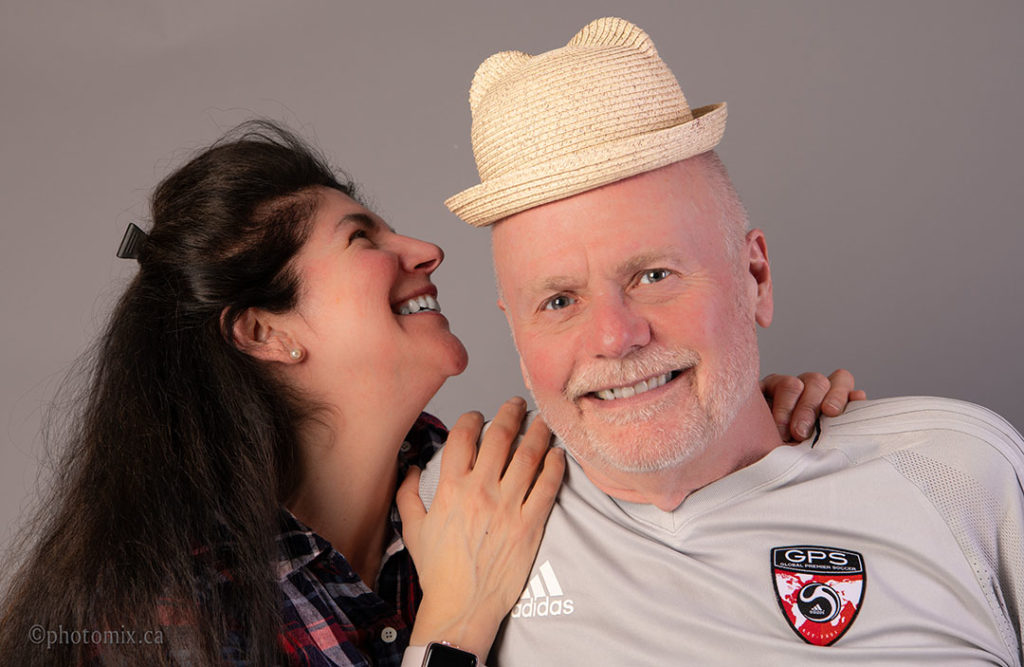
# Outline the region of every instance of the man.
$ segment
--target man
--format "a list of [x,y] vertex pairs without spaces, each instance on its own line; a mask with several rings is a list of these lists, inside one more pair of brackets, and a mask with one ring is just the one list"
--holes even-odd
[[[472,83],[473,145],[482,182],[446,202],[455,213],[474,226],[490,226],[501,301],[520,353],[523,375],[543,416],[571,455],[567,476],[527,586],[496,642],[491,661],[499,665],[838,664],[1020,664],[1024,590],[1024,442],[1004,420],[978,406],[936,398],[903,398],[852,404],[844,416],[823,421],[819,432],[798,446],[783,446],[759,387],[756,327],[772,320],[772,283],[764,233],[752,229],[714,148],[725,129],[725,104],[692,110],[645,32],[621,19],[599,19],[582,29],[566,46],[534,57],[518,52],[497,53],[482,64]],[[434,470],[424,475],[426,497]]]

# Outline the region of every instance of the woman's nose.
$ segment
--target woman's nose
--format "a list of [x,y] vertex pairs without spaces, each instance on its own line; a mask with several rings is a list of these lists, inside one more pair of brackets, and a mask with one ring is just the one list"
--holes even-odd
[[402,268],[409,273],[420,272],[430,274],[440,265],[444,258],[444,252],[440,247],[432,243],[409,237],[402,236],[400,254]]

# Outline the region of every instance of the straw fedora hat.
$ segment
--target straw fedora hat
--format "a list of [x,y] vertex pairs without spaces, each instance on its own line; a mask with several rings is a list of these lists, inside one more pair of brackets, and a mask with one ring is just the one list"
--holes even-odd
[[471,225],[486,226],[517,212],[568,197],[711,150],[721,140],[726,120],[726,105],[722,103],[691,110],[675,77],[659,56],[647,33],[621,18],[600,18],[583,27],[565,46],[533,57],[518,51],[503,51],[488,58],[479,67],[471,84],[472,144],[481,183],[450,197],[445,203],[452,212]]

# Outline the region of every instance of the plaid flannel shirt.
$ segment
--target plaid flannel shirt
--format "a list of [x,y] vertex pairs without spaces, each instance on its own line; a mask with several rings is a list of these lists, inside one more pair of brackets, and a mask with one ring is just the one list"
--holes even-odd
[[[397,508],[393,503],[390,518],[392,537],[385,552],[375,591],[371,590],[355,573],[343,555],[333,549],[329,543],[282,508],[280,532],[277,539],[280,553],[277,570],[283,601],[283,624],[279,638],[290,665],[359,667],[363,666],[398,667],[410,638],[413,620],[422,595],[412,561],[401,538],[401,524]],[[423,412],[403,444],[399,462],[399,480],[411,464],[424,466],[448,435],[441,421]]]

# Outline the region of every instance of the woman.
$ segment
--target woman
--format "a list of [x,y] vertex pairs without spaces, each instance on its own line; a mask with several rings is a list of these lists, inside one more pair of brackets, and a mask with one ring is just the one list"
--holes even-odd
[[526,407],[522,399],[504,405],[476,454],[480,415],[464,415],[451,433],[443,462],[449,514],[419,516],[413,474],[399,496],[417,523],[406,551],[393,503],[406,466],[427,460],[445,436],[442,426],[421,411],[446,378],[466,368],[466,352],[438,311],[430,276],[444,258],[439,247],[399,235],[359,203],[352,184],[340,182],[322,160],[290,134],[268,123],[250,123],[197,156],[161,183],[152,197],[152,231],[133,238],[140,270],[121,299],[94,354],[92,379],[51,494],[33,528],[41,537],[12,582],[0,629],[0,651],[11,664],[400,664],[405,644],[448,641],[484,658],[501,619],[523,586],[563,470],[558,449],[546,454],[548,435],[538,419],[504,472],[510,443]]

